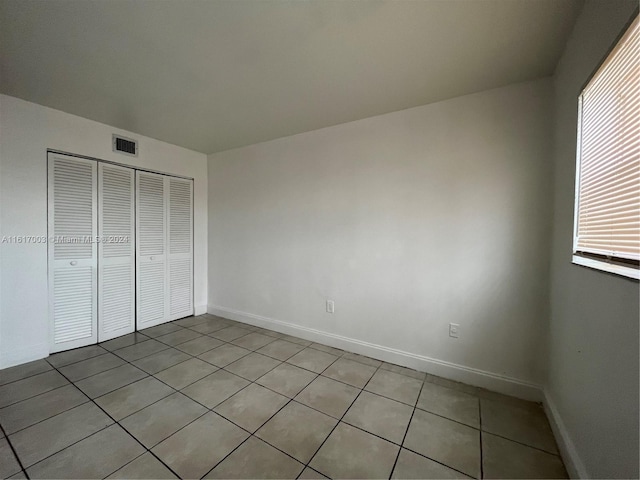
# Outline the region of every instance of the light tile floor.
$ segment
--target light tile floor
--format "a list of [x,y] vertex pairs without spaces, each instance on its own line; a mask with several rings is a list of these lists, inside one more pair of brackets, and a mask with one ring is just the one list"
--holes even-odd
[[539,405],[468,386],[309,341],[209,315],[201,315],[165,324],[99,344],[56,354],[49,358],[0,371],[0,478],[347,478],[567,478],[544,412]]

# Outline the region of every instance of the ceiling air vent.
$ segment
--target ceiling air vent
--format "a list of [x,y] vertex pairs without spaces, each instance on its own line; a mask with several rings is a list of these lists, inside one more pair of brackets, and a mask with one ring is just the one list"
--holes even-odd
[[112,147],[113,151],[127,155],[134,156],[138,156],[138,146],[137,141],[124,137],[114,134],[112,137]]

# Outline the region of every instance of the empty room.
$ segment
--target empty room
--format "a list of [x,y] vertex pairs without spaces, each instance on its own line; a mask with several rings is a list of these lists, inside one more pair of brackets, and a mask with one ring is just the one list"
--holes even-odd
[[640,456],[640,26],[638,0],[0,0],[0,478],[67,479],[242,479],[639,478]]

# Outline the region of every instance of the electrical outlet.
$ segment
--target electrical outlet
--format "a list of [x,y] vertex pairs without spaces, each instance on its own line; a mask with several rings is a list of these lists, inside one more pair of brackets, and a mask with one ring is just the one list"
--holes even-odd
[[327,300],[326,303],[326,312],[329,313],[334,313],[335,309],[334,301],[332,300]]
[[453,338],[458,338],[459,336],[459,324],[450,323],[449,326],[449,336]]

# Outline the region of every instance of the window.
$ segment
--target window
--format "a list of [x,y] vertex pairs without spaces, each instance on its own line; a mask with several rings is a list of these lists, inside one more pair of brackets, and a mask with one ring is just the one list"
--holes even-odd
[[583,90],[579,98],[577,157],[576,203],[573,255],[573,262],[579,264],[638,279],[640,275],[639,265],[640,261],[640,34],[639,21],[637,16]]

